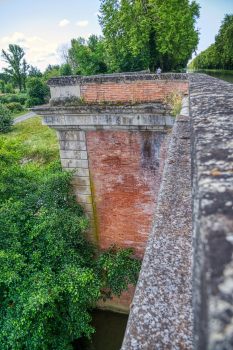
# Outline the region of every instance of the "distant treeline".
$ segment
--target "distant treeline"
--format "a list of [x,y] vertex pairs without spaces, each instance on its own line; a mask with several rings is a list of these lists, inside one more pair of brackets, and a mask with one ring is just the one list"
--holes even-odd
[[189,68],[194,69],[194,68],[209,69],[216,69],[233,70],[233,14],[227,14],[224,18],[221,25],[218,33],[215,37],[215,43],[209,46],[206,50],[201,52],[195,59],[193,59],[189,65]]

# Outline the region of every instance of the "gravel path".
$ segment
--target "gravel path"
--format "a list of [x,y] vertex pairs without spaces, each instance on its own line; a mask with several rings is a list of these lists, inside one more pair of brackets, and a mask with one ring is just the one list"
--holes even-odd
[[37,115],[33,112],[30,112],[28,113],[18,117],[14,118],[14,124],[18,123],[19,122],[23,121],[34,116],[35,116]]

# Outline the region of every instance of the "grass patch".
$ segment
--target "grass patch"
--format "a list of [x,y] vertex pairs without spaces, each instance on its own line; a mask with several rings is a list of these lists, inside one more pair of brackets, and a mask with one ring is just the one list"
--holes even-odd
[[171,114],[175,116],[180,113],[180,112],[182,108],[182,103],[184,96],[183,92],[175,91],[165,96],[164,100],[164,104],[165,104],[169,105],[172,109],[172,110]]
[[7,138],[9,141],[17,138],[21,145],[24,153],[24,157],[26,160],[39,161],[43,166],[58,158],[59,156],[59,151],[57,137],[55,130],[51,129],[47,126],[42,126],[41,117],[36,116],[23,121],[16,124],[12,127],[12,131],[1,137]]

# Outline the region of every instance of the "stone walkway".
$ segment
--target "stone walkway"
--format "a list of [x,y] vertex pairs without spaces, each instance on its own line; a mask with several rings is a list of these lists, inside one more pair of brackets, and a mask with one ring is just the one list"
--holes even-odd
[[37,115],[33,112],[29,112],[29,113],[22,115],[18,117],[14,118],[14,124],[18,123],[19,122],[23,121],[29,118],[36,116]]

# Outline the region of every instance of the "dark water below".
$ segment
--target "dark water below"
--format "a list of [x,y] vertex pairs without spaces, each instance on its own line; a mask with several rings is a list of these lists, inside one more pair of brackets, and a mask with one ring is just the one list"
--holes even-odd
[[120,350],[123,340],[128,318],[128,315],[120,314],[112,312],[99,310],[95,309],[92,313],[92,320],[91,325],[95,327],[96,332],[92,335],[92,339],[91,341],[86,338],[84,338],[78,341],[74,348],[76,350]]
[[222,72],[223,71],[215,72],[207,70],[194,70],[188,69],[187,72],[190,73],[204,73],[211,76],[228,82],[233,83],[233,75],[232,73]]

